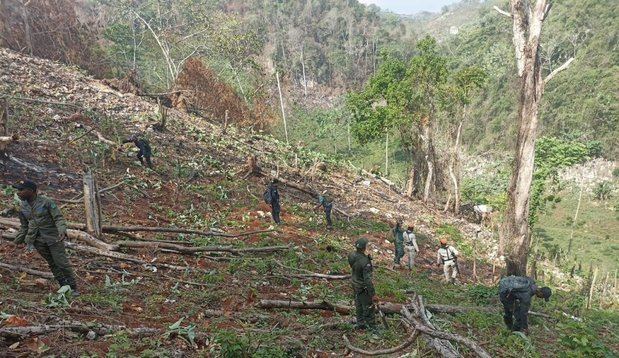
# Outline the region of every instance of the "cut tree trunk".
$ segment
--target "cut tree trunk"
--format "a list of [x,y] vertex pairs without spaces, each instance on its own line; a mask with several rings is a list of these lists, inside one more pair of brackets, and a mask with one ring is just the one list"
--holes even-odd
[[67,330],[79,333],[87,334],[88,332],[92,331],[99,335],[105,335],[122,331],[133,337],[141,337],[150,336],[161,333],[161,329],[144,327],[134,328],[129,328],[125,326],[117,325],[110,325],[95,323],[67,322],[62,322],[57,324],[15,327],[6,327],[0,328],[0,337],[5,337],[15,339],[20,339],[35,335],[42,335],[61,330]]
[[8,135],[8,101],[4,98],[0,98],[0,137],[4,137]]
[[431,194],[431,190],[433,186],[434,166],[434,160],[432,138],[432,131],[431,124],[428,117],[424,119],[422,140],[424,146],[425,158],[427,169],[426,177],[424,185],[424,189],[423,202],[428,203]]
[[102,232],[100,198],[98,187],[92,171],[89,168],[83,177],[83,186],[85,210],[87,230],[88,233],[98,238],[101,237]]

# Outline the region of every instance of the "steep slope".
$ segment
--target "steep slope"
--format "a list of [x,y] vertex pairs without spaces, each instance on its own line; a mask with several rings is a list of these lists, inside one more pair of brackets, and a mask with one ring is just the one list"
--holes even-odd
[[[156,247],[124,249],[128,253],[150,263],[144,266],[71,250],[82,295],[65,308],[42,304],[54,287],[52,282],[9,271],[2,271],[0,293],[1,328],[71,321],[156,328],[160,331],[151,337],[132,336],[136,331],[125,330],[113,335],[52,332],[28,339],[0,338],[0,352],[7,355],[50,354],[73,356],[108,354],[122,356],[141,353],[152,356],[204,355],[221,356],[321,356],[342,351],[341,335],[349,331],[351,326],[332,312],[271,312],[258,309],[255,304],[262,298],[327,301],[347,304],[351,302],[348,282],[302,276],[308,271],[326,274],[348,273],[346,257],[358,235],[369,236],[376,267],[375,281],[379,298],[386,302],[406,302],[406,290],[414,289],[431,303],[466,305],[496,305],[495,289],[481,285],[447,286],[440,283],[440,270],[433,268],[437,234],[449,235],[463,252],[462,281],[473,282],[470,272],[475,226],[399,196],[382,181],[302,149],[290,147],[267,136],[228,128],[227,132],[203,119],[170,109],[167,130],[160,132],[151,129],[156,120],[157,105],[130,94],[118,93],[76,70],[48,61],[24,56],[4,49],[0,51],[0,93],[10,101],[9,131],[20,133],[20,142],[12,145],[0,162],[3,185],[26,176],[40,183],[44,193],[61,201],[77,197],[81,191],[81,172],[86,165],[93,169],[102,188],[124,183],[103,196],[104,222],[122,225],[169,226],[239,232],[269,229],[268,207],[261,202],[262,178],[243,179],[242,167],[248,155],[256,155],[264,173],[277,175],[291,184],[282,188],[284,225],[272,231],[234,238],[195,235],[131,234],[129,240],[246,248],[289,244],[289,248],[276,253],[216,253],[183,255]],[[514,351],[551,353],[564,331],[553,331],[549,336],[537,321],[532,334],[533,346],[525,346],[506,331],[492,341],[501,325],[499,316],[470,312],[453,316],[441,316],[440,327],[480,340],[487,349],[499,357]],[[387,222],[397,216],[418,223],[422,253],[417,270],[411,272],[389,269],[391,256]],[[155,171],[145,170],[114,145],[133,132],[143,132],[153,144]],[[319,215],[311,211],[315,201],[295,185],[316,192],[329,190],[338,208],[352,216],[349,221],[340,216],[333,231],[324,230]],[[42,258],[4,241],[0,248],[0,261],[46,271]],[[393,346],[399,342],[403,328],[397,319],[389,319],[391,325],[377,339],[365,334],[353,337],[353,343],[371,348]],[[495,248],[488,237],[477,244],[479,282],[491,284],[493,277],[488,263]],[[617,347],[616,337],[612,333],[617,321],[613,316],[613,323],[595,330],[601,342]],[[69,221],[84,221],[81,206],[66,201],[62,208]],[[4,208],[11,207],[12,190],[6,186],[1,198]],[[563,320],[562,315],[546,311],[552,306],[542,303],[537,308]],[[125,240],[114,235],[103,236],[108,244]],[[187,267],[185,271],[169,270],[164,264]],[[424,344],[416,348],[421,355],[431,351]],[[316,162],[326,162],[326,173],[316,168]],[[466,348],[458,347],[465,356],[472,354]],[[192,331],[196,333],[196,345],[191,344]],[[10,229],[1,234],[10,238]]]

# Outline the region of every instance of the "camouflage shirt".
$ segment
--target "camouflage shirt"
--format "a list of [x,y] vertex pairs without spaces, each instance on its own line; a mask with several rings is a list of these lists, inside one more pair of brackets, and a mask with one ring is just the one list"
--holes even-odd
[[374,293],[374,287],[372,281],[372,277],[373,267],[369,256],[359,252],[356,252],[349,254],[348,259],[352,272],[351,278],[353,287],[355,291],[362,291],[367,289],[372,296]]
[[36,240],[41,240],[47,242],[52,243],[56,240],[61,232],[66,232],[67,228],[67,224],[58,207],[51,199],[43,196],[37,195],[31,205],[28,201],[22,201],[19,213],[19,217],[21,224],[20,229],[15,240],[16,243],[21,243],[32,244]]

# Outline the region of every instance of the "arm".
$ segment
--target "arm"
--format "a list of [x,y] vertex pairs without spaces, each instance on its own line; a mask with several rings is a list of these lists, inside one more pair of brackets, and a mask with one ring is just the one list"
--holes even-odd
[[374,287],[372,281],[372,268],[371,263],[369,263],[364,267],[363,272],[363,277],[364,287],[369,291],[367,292],[374,296],[375,292]]
[[22,213],[20,211],[19,216],[20,224],[21,224],[20,228],[14,241],[14,243],[19,244],[24,243],[25,241],[28,230],[28,221]]
[[440,250],[438,251],[437,252],[437,263],[439,266],[442,262],[442,259],[440,254]]
[[412,237],[413,245],[414,247],[417,252],[419,252],[419,248],[416,240],[416,237],[413,233],[413,239]]
[[66,233],[67,229],[67,226],[66,221],[57,205],[53,202],[51,200],[48,204],[48,209],[51,216],[59,233],[60,237],[63,238]]
[[451,250],[453,255],[457,257],[460,255],[459,251],[452,246],[450,248]]

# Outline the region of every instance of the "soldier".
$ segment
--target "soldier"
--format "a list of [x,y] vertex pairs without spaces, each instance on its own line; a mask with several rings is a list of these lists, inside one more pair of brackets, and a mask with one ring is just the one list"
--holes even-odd
[[458,271],[457,261],[459,253],[453,246],[447,244],[447,238],[441,238],[440,241],[441,246],[438,250],[437,255],[437,266],[443,265],[444,274],[446,282],[456,283],[456,278]]
[[372,280],[372,274],[373,268],[370,256],[365,254],[366,248],[369,240],[365,238],[360,238],[355,242],[356,251],[349,254],[348,261],[352,271],[351,279],[353,289],[355,296],[356,318],[356,329],[363,329],[369,328],[375,330],[374,302],[375,298],[375,292]]
[[551,289],[547,287],[538,288],[534,280],[528,277],[516,276],[508,276],[501,279],[499,285],[499,297],[504,309],[504,321],[508,329],[515,331],[521,331],[528,335],[528,314],[531,303],[531,297],[536,296],[543,299],[548,302],[552,293]]
[[269,184],[265,192],[264,191],[263,197],[266,203],[271,205],[272,217],[276,224],[281,224],[280,213],[281,209],[280,204],[280,199],[278,191],[278,185],[279,181],[277,179],[273,179]]
[[123,144],[130,143],[132,142],[139,150],[137,154],[138,159],[143,166],[146,163],[147,167],[152,169],[152,164],[151,159],[152,151],[149,143],[146,139],[138,137],[138,135],[134,134],[128,138],[123,141]]
[[400,265],[400,261],[404,254],[404,236],[403,238],[404,231],[402,228],[402,220],[398,219],[395,226],[392,231],[394,237],[395,247],[394,265]]
[[51,199],[37,194],[37,185],[31,181],[25,180],[12,185],[18,190],[17,194],[21,201],[19,216],[21,226],[14,242],[18,244],[25,243],[29,252],[35,249],[46,260],[53,275],[61,287],[67,285],[71,287],[74,296],[78,294],[74,274],[65,252],[64,241],[66,237],[67,225],[58,207]]
[[408,269],[412,270],[414,263],[415,258],[419,250],[416,240],[416,236],[413,232],[414,228],[414,224],[410,224],[404,234],[405,242],[405,252],[406,250],[408,261],[407,259]]
[[327,225],[327,229],[332,229],[333,227],[331,216],[331,212],[333,207],[332,199],[328,196],[327,195],[327,190],[323,191],[321,195],[319,195],[318,203],[314,208],[314,210],[321,206],[323,206],[326,218]]

